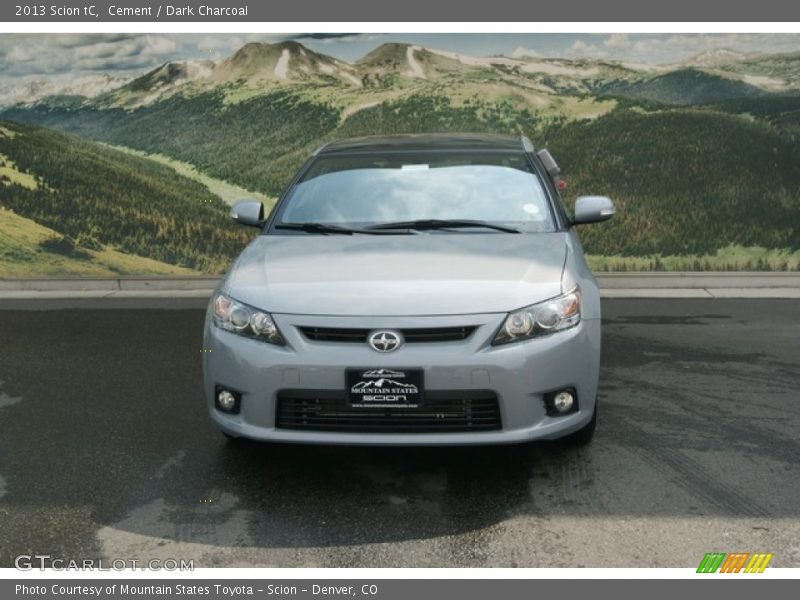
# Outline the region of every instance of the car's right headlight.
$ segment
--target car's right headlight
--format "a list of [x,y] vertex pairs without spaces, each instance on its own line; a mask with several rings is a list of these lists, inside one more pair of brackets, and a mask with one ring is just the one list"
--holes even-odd
[[285,342],[271,316],[267,313],[234,300],[222,294],[217,294],[213,301],[213,323],[222,329],[247,337],[278,345],[284,345]]
[[560,296],[509,313],[491,344],[496,345],[518,341],[547,334],[576,326],[580,321],[581,317],[580,306],[580,290],[577,286],[570,291]]

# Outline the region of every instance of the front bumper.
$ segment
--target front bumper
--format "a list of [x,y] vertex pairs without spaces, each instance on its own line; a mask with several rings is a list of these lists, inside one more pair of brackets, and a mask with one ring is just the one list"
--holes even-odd
[[[550,335],[500,346],[490,344],[506,313],[427,317],[361,317],[272,315],[288,345],[277,346],[245,338],[220,329],[207,320],[204,341],[204,386],[210,415],[216,426],[230,435],[268,441],[329,444],[405,445],[465,445],[514,443],[563,437],[589,423],[594,410],[599,375],[600,319],[583,320],[577,327]],[[426,392],[490,391],[497,396],[502,426],[494,431],[419,433],[384,433],[312,431],[276,428],[276,406],[280,392],[312,390],[341,392],[345,387],[345,369],[349,367],[402,368],[423,367]],[[377,353],[363,343],[309,341],[297,327],[370,328],[442,327],[477,326],[471,337],[460,341],[406,344],[392,353]],[[543,395],[569,386],[577,391],[579,410],[566,416],[547,416]],[[218,411],[213,404],[216,385],[241,392],[241,413],[232,415]]]

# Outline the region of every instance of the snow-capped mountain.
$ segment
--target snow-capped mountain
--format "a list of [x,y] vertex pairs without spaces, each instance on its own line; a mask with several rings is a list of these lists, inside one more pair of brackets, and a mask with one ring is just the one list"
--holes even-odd
[[328,82],[335,81],[351,85],[360,86],[360,81],[355,75],[353,65],[324,54],[318,53],[297,42],[288,41],[274,44],[262,43],[248,43],[232,55],[216,65],[210,78],[215,84],[232,83],[244,84],[249,86],[272,83],[303,82]]
[[744,83],[766,91],[800,89],[800,57],[795,54],[776,55],[746,54],[723,48],[709,50],[674,65],[643,65],[596,59],[547,58],[519,51],[512,56],[477,56],[401,43],[384,43],[352,63],[313,50],[294,40],[277,43],[250,42],[217,63],[207,60],[178,60],[168,62],[135,77],[104,74],[74,78],[63,76],[29,78],[0,88],[0,107],[18,104],[32,105],[51,96],[70,97],[71,105],[92,104],[102,108],[114,107],[139,108],[179,94],[187,95],[220,90],[226,97],[247,98],[279,88],[301,87],[342,107],[344,117],[401,93],[430,90],[453,97],[479,97],[492,101],[504,98],[526,103],[539,109],[551,105],[558,95],[602,95],[612,90],[618,93],[632,86],[649,83],[653,78],[691,70]]

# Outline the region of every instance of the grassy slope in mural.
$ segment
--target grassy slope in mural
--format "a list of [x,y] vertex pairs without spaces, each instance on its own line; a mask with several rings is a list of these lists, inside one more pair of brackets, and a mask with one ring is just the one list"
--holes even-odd
[[180,275],[196,275],[197,271],[163,263],[147,258],[125,253],[104,245],[96,245],[91,249],[73,245],[71,248],[63,244],[63,235],[55,231],[0,207],[0,276],[11,277],[88,276],[106,277],[129,274],[157,276]]
[[[31,273],[52,272],[46,262],[69,259],[73,267],[84,260],[87,273],[96,271],[97,263],[110,272],[128,273],[183,272],[192,271],[221,272],[248,239],[248,234],[231,223],[227,217],[227,206],[201,184],[179,175],[168,166],[110,149],[74,136],[27,124],[0,122],[0,161],[8,174],[0,183],[0,204],[5,210],[3,216],[4,227],[9,227],[9,211],[52,232],[48,238],[42,228],[18,238],[19,246],[4,243],[4,262],[16,264],[15,272],[24,272],[24,262]],[[131,255],[131,261],[99,260],[105,251]],[[149,261],[136,261],[135,257],[146,257]],[[36,241],[36,251],[29,246]]]

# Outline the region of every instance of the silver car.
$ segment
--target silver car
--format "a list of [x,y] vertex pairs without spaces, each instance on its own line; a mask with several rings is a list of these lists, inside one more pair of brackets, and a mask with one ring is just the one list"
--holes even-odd
[[607,220],[615,211],[609,198],[589,195],[578,199],[571,217],[559,198],[559,168],[546,150],[535,151],[528,138],[480,134],[368,137],[333,142],[316,151],[300,170],[266,219],[261,202],[241,201],[231,211],[235,221],[262,229],[236,260],[212,297],[205,323],[203,363],[205,392],[211,419],[227,437],[299,443],[396,445],[462,445],[510,443],[559,438],[587,444],[595,430],[601,335],[600,296],[572,225]]

